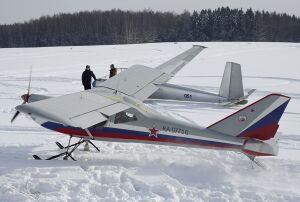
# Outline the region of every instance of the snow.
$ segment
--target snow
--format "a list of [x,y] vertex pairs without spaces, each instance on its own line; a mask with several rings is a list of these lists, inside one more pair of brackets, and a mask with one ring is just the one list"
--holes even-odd
[[[292,43],[224,43],[218,42],[198,43],[168,43],[128,45],[35,48],[0,49],[0,197],[0,201],[170,201],[300,201],[300,134],[300,73],[299,66],[300,44]],[[34,161],[31,155],[36,154],[46,157],[60,152],[54,142],[59,141],[66,146],[68,140],[68,136],[44,129],[23,115],[19,116],[14,123],[10,125],[10,119],[14,113],[14,107],[22,102],[20,96],[27,91],[29,68],[33,68],[31,93],[55,96],[82,90],[80,76],[86,64],[90,65],[96,76],[101,77],[108,74],[109,66],[112,62],[118,67],[128,67],[134,64],[140,64],[154,67],[191,47],[192,44],[200,44],[208,47],[174,77],[169,83],[191,86],[199,89],[217,93],[226,61],[241,63],[244,80],[244,88],[248,90],[254,88],[258,89],[249,99],[249,104],[272,92],[281,93],[292,98],[280,122],[280,147],[279,156],[257,158],[265,165],[266,169],[251,165],[248,159],[240,153],[190,148],[128,143],[93,142],[102,149],[100,153],[95,151],[85,152],[82,147],[74,155],[78,162],[60,160],[46,161]],[[209,125],[242,107],[238,106],[228,108],[215,104],[156,101],[148,103],[156,109],[171,116],[205,126]]]

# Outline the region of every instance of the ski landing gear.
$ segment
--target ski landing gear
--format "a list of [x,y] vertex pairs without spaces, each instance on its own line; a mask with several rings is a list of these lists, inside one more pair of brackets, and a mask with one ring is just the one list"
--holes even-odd
[[[63,145],[58,142],[56,142],[56,145],[61,149],[67,149],[67,151],[61,153],[50,157],[44,160],[50,160],[55,159],[59,157],[64,156],[63,158],[64,160],[68,160],[69,156],[73,161],[77,161],[76,160],[73,156],[72,158],[72,154],[81,144],[85,143],[85,150],[88,144],[92,145],[96,150],[100,152],[100,149],[95,145],[88,139],[80,138],[78,142],[70,145],[71,140],[72,136],[70,136],[68,144],[68,146],[64,147]],[[33,158],[36,160],[42,160],[38,155],[33,155]]]

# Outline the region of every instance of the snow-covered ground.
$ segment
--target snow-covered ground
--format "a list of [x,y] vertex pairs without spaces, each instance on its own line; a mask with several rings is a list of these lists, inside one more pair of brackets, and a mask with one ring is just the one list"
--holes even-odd
[[[0,201],[169,201],[300,201],[300,44],[290,43],[161,43],[153,44],[38,48],[0,49]],[[154,67],[191,47],[192,44],[200,44],[208,47],[174,77],[170,82],[217,93],[226,61],[241,63],[245,89],[257,88],[256,92],[249,98],[250,103],[272,92],[280,93],[293,97],[280,122],[280,156],[259,158],[259,161],[265,165],[266,169],[251,165],[246,157],[239,153],[199,149],[151,145],[102,142],[95,142],[101,149],[100,153],[95,151],[85,152],[81,150],[75,152],[76,162],[59,160],[47,161],[34,161],[31,154],[38,154],[46,157],[59,152],[55,142],[67,143],[68,137],[42,128],[33,121],[22,115],[17,118],[14,124],[10,124],[10,119],[14,113],[14,107],[22,102],[19,96],[27,92],[27,82],[30,65],[33,69],[32,82],[32,93],[55,96],[82,90],[80,78],[86,64],[90,65],[96,76],[100,77],[108,74],[109,65],[113,63],[118,67],[128,67],[134,64],[141,64]],[[206,126],[241,108],[240,106],[228,108],[213,104],[205,104],[166,102],[150,102],[151,106],[172,116]]]

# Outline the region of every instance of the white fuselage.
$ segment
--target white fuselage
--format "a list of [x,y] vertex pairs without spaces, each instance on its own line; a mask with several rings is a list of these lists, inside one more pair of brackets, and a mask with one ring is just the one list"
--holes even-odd
[[83,138],[90,139],[91,137],[96,140],[104,141],[127,142],[133,142],[153,144],[159,144],[189,147],[197,147],[237,151],[247,153],[251,155],[273,155],[277,152],[272,150],[274,149],[264,142],[252,139],[246,139],[241,137],[229,135],[186,122],[180,121],[171,117],[165,116],[152,109],[136,99],[131,97],[123,96],[123,102],[132,107],[131,108],[108,117],[108,119],[84,130],[82,128],[65,125],[56,120],[56,121],[46,118],[48,114],[43,115],[43,111],[38,111],[26,112],[32,119],[45,128],[73,136]]

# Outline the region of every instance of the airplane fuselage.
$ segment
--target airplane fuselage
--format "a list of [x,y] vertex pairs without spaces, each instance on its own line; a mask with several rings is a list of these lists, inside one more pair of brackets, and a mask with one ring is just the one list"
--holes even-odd
[[[244,140],[240,138],[232,137],[224,138],[215,136],[210,138],[208,132],[200,129],[197,134],[193,134],[190,130],[187,129],[169,126],[163,126],[163,128],[156,127],[148,128],[143,127],[131,126],[123,124],[117,126],[113,123],[109,123],[104,126],[96,127],[89,129],[90,133],[91,133],[95,140],[103,141],[126,142],[130,142],[154,144],[158,144],[178,146],[189,147],[201,147],[214,149],[233,150],[238,151],[242,150]],[[69,127],[58,123],[50,122],[46,122],[40,125],[46,128],[58,132],[78,137],[90,138],[86,132],[86,131],[79,128]]]
[[[58,132],[76,137],[90,139],[90,135],[96,140],[103,141],[126,142],[132,143],[134,142],[138,143],[157,144],[177,146],[188,147],[194,147],[210,149],[219,149],[243,152],[245,153],[245,146],[251,144],[263,145],[263,142],[255,140],[247,140],[240,137],[228,135],[208,129],[192,123],[180,121],[174,118],[155,113],[157,111],[152,111],[151,108],[144,108],[147,106],[143,106],[145,111],[141,110],[139,111],[133,108],[109,117],[107,121],[100,123],[88,128],[89,134],[83,128],[67,126],[62,124],[39,116],[36,114],[30,114],[31,118],[40,125],[48,129]],[[32,94],[31,101],[38,101],[39,98],[46,99],[48,97],[40,97]],[[256,151],[255,155],[270,155],[263,153],[257,153]],[[135,103],[135,100],[128,100],[131,101]],[[139,108],[138,106],[132,105],[134,107]],[[246,151],[250,153],[253,151]]]
[[196,89],[188,88],[176,85],[170,84],[162,84],[156,92],[149,97],[150,99],[171,100],[183,101],[196,102],[204,102],[217,103],[221,103],[229,101],[227,98],[220,96],[220,95],[202,91]]

